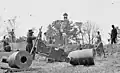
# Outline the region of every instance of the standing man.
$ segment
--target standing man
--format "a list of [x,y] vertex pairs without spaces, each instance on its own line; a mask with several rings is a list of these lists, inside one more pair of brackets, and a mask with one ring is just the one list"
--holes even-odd
[[101,36],[99,30],[97,33],[96,39],[97,38],[96,44],[100,43],[101,41]]
[[97,38],[96,44],[97,46],[96,51],[99,56],[103,55],[102,54],[103,52],[105,58],[105,54],[103,45],[100,33],[98,30],[97,34],[96,38]]
[[115,43],[114,44],[116,43],[117,35],[117,30],[114,25],[112,25],[111,38],[111,44]]
[[11,42],[15,42],[15,35],[14,30],[13,28],[11,32],[9,32],[9,33],[11,37]]
[[53,42],[51,35],[49,38],[49,44],[52,44]]
[[37,38],[33,36],[33,33],[35,33],[31,30],[29,30],[27,36],[27,42],[26,51],[28,51],[30,53],[33,46],[33,40],[35,40]]
[[43,40],[46,44],[47,42],[47,33],[45,32],[44,35]]

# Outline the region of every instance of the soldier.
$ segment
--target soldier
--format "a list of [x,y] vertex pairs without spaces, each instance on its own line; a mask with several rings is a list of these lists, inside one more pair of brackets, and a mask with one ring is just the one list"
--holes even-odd
[[26,51],[28,51],[30,53],[33,46],[33,40],[37,39],[35,38],[37,37],[33,37],[33,33],[35,33],[31,30],[29,30],[28,33],[27,38],[27,42]]
[[101,56],[103,52],[105,58],[105,54],[102,41],[101,36],[99,30],[97,33],[96,39],[97,37],[97,39],[96,43],[97,47],[96,51],[99,56]]
[[6,36],[4,36],[2,41],[3,43],[3,47],[4,51],[9,52],[11,51],[11,48],[8,42],[8,39],[6,39]]
[[113,24],[112,27],[113,28],[111,32],[111,44],[116,43],[117,35],[117,30],[114,26]]
[[52,37],[49,37],[49,44],[52,44],[53,42]]
[[46,44],[47,42],[47,33],[45,31],[43,39]]
[[101,41],[101,36],[99,30],[97,33],[96,39],[97,38],[96,44],[100,43]]
[[52,40],[53,40],[52,44],[55,44],[55,39],[53,35]]
[[15,35],[14,30],[13,28],[11,32],[9,32],[9,33],[11,37],[11,42],[15,42]]

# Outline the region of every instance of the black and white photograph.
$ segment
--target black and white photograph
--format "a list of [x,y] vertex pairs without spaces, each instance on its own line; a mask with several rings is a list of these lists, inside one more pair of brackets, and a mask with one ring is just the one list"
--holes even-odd
[[0,0],[0,73],[120,73],[120,0]]

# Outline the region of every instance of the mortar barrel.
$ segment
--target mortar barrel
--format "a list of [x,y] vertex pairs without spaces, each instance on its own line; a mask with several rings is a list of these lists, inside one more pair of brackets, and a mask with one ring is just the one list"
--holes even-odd
[[73,51],[68,54],[68,58],[70,59],[70,63],[73,65],[83,65],[81,64],[86,65],[84,64],[90,65],[94,65],[94,50],[92,49],[82,49],[84,50],[79,50]]
[[17,68],[21,69],[28,68],[32,63],[32,58],[30,54],[26,51],[19,51],[15,52],[11,55],[9,56],[7,60],[10,67],[13,68]]

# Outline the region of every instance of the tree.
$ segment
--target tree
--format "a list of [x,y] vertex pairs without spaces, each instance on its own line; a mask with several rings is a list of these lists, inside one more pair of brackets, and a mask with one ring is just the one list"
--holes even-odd
[[[59,41],[61,40],[61,43],[65,42],[64,38],[63,37],[63,32],[66,36],[66,41],[68,44],[70,37],[74,37],[76,35],[77,29],[73,27],[75,26],[71,24],[73,24],[73,22],[71,22],[68,20],[55,20],[55,22],[54,20],[52,24],[48,26],[47,35],[48,37],[52,36],[56,38],[55,39]],[[56,42],[57,42],[58,41],[56,41]]]
[[57,35],[56,31],[57,32],[52,26],[50,23],[48,26],[48,28],[46,32],[46,36],[48,40],[50,36],[51,37],[55,35],[56,33]]
[[88,21],[84,23],[83,28],[83,29],[85,33],[86,38],[87,37],[86,41],[88,41],[88,44],[93,44],[95,39],[96,33],[99,29],[95,24],[96,23],[90,22],[92,21]]
[[18,43],[23,42],[27,40],[27,37],[23,36],[20,37],[16,39],[16,43]]
[[75,22],[75,24],[78,28],[78,32],[76,33],[77,37],[76,38],[78,39],[76,39],[78,43],[80,43],[81,38],[78,37],[82,36],[82,44],[84,44],[84,38],[83,40],[84,32],[85,31],[82,31],[83,22]]
[[15,42],[16,39],[15,34],[13,30],[15,30],[16,26],[15,27],[16,21],[16,15],[13,19],[9,19],[6,21],[4,21],[4,24],[6,24],[6,27],[5,27],[7,31],[7,35],[10,41],[11,42]]

